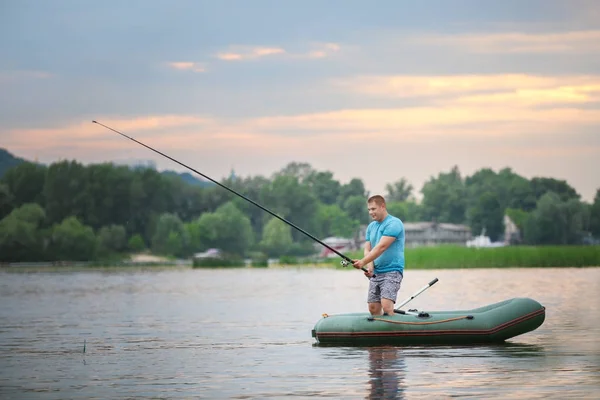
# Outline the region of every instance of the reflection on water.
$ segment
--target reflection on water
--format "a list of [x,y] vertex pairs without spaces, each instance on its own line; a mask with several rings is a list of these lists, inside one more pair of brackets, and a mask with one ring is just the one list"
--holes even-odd
[[410,307],[431,310],[470,309],[514,297],[532,297],[546,306],[547,318],[540,328],[502,344],[469,346],[335,347],[315,346],[310,332],[322,313],[332,314],[366,310],[365,295],[368,283],[360,273],[314,268],[215,270],[163,269],[15,273],[0,270],[0,398],[84,399],[93,398],[189,398],[231,399],[307,397],[393,399],[470,397],[508,399],[597,399],[600,388],[600,296],[600,268],[574,269],[547,269],[410,271],[404,281],[400,297],[409,296],[437,276],[441,282],[411,302]]
[[370,390],[368,399],[404,399],[405,375],[406,365],[402,354],[402,350],[394,347],[368,347],[369,371],[369,380]]

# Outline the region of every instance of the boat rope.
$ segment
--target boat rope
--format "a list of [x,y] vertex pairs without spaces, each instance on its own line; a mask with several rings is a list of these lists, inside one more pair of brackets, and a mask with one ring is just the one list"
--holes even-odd
[[389,323],[397,324],[412,325],[427,325],[443,323],[459,320],[466,319],[473,319],[473,317],[468,315],[467,316],[463,316],[451,318],[443,320],[436,321],[420,322],[397,321],[372,317],[374,318],[369,318],[369,320],[386,322]]

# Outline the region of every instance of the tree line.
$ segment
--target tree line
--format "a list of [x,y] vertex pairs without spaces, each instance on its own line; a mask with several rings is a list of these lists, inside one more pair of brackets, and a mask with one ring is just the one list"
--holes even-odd
[[[25,161],[7,170],[0,179],[0,262],[82,260],[104,260],[147,249],[158,255],[185,257],[213,247],[238,256],[257,256],[307,255],[315,252],[314,243],[303,234],[262,210],[217,185],[201,186],[190,184],[176,175],[162,174],[151,168],[121,166],[110,163],[84,165],[76,161],[60,161],[47,166]],[[386,196],[389,212],[406,222],[429,221],[468,224],[476,235],[483,229],[493,240],[500,239],[504,231],[503,216],[508,214],[522,231],[521,244],[580,244],[592,235],[600,236],[600,188],[592,205],[581,201],[579,195],[567,182],[550,178],[525,179],[507,168],[497,172],[484,168],[470,176],[462,177],[458,167],[430,178],[421,188],[422,201],[416,202],[413,187],[404,178],[387,185]],[[222,183],[320,238],[331,236],[353,237],[361,224],[369,223],[365,200],[369,195],[361,179],[355,178],[344,184],[335,179],[330,171],[318,171],[306,163],[292,162],[268,178],[261,176],[224,179]]]

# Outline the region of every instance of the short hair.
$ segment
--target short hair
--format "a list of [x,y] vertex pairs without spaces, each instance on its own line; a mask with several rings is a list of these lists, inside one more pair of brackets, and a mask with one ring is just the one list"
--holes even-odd
[[375,195],[370,197],[369,198],[367,202],[368,203],[369,203],[373,202],[380,206],[386,204],[384,197],[380,195]]

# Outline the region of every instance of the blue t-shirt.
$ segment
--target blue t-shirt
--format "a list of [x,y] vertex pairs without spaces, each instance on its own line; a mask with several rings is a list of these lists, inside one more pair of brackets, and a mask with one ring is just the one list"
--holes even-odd
[[394,271],[398,271],[403,274],[405,261],[404,253],[405,237],[404,225],[400,219],[389,214],[382,222],[372,221],[368,226],[366,232],[366,241],[370,242],[371,248],[375,247],[383,236],[390,236],[396,238],[392,244],[377,258],[374,261],[374,270],[375,274],[379,274]]

